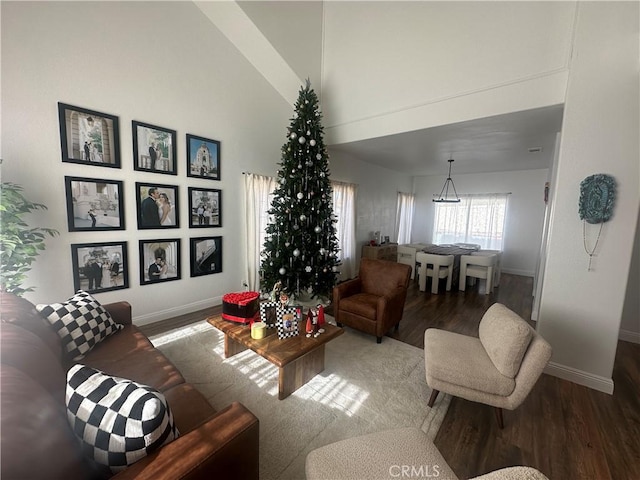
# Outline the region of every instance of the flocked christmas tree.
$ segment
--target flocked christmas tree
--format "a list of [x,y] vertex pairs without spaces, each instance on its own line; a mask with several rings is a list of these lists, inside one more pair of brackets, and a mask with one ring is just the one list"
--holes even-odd
[[338,244],[334,225],[336,221],[333,213],[332,190],[329,178],[328,157],[323,139],[323,130],[317,97],[308,80],[306,86],[300,90],[293,117],[287,131],[287,141],[282,148],[282,159],[278,173],[278,183],[270,210],[261,264],[262,278],[261,286],[263,291],[269,291],[280,281],[282,289],[291,295],[298,296],[306,292],[315,297],[328,297],[336,281],[338,273]]

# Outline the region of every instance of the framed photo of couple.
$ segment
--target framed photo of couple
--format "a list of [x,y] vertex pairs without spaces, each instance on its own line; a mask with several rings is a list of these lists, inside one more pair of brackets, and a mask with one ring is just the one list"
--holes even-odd
[[117,116],[112,115],[70,105],[58,102],[58,108],[61,143],[62,162],[66,162],[114,168],[121,168],[119,132],[119,121]]
[[179,228],[179,211],[178,186],[174,185],[163,185],[152,183],[148,183],[136,182],[136,194],[137,216],[138,229],[150,229]]
[[72,264],[74,283],[74,291],[81,289],[90,293],[116,290],[129,288],[127,249],[127,242],[106,242],[100,243],[71,244]]
[[188,189],[189,205],[189,228],[222,227],[222,219],[221,190],[189,187]]
[[180,257],[180,239],[160,239],[158,240],[139,240],[139,247],[140,269],[140,285],[146,285],[167,281],[178,280],[181,278]]
[[65,176],[66,199],[68,228],[70,232],[76,231],[124,230],[123,181]]
[[151,172],[172,175],[177,175],[176,155],[177,151],[176,140],[177,136],[176,131],[162,127],[152,125],[136,121],[132,121],[132,129],[134,166],[134,170]]

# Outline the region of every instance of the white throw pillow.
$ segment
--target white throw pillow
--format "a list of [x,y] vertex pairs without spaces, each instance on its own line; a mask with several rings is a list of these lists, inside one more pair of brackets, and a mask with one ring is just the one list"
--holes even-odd
[[81,443],[84,455],[91,460],[99,471],[106,474],[117,473],[167,443],[178,437],[179,433],[175,425],[171,411],[164,395],[155,389],[132,381],[108,375],[98,370],[82,365],[74,365],[67,374],[66,400],[68,420],[74,433]]

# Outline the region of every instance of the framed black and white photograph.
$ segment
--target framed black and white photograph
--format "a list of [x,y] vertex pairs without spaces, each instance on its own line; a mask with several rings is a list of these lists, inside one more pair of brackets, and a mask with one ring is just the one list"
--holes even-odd
[[279,306],[277,312],[277,324],[276,324],[278,336],[281,340],[282,339],[298,336],[299,332],[298,328],[297,313],[297,308],[294,306]]
[[214,274],[222,272],[222,236],[214,236],[212,237],[190,238],[190,251],[191,277],[195,277],[205,275]]
[[176,155],[177,149],[177,140],[176,131],[169,129],[136,121],[132,121],[133,156],[134,160],[134,169],[138,171],[143,171],[173,175],[177,175]]
[[138,229],[175,228],[179,228],[179,209],[178,186],[174,185],[163,185],[152,183],[148,183],[136,182],[136,195],[137,217]]
[[266,327],[275,327],[277,323],[278,317],[278,309],[281,303],[277,302],[268,301],[264,301],[260,303],[260,320],[268,326]]
[[187,147],[187,176],[215,180],[220,180],[220,142],[215,140],[205,138],[189,134],[186,135]]
[[181,278],[180,259],[180,239],[160,239],[158,240],[139,240],[139,247],[140,269],[140,284],[145,285],[168,281],[178,280]]
[[67,214],[69,231],[84,231],[125,230],[123,198],[123,181],[65,176]]
[[189,206],[189,228],[222,227],[222,221],[221,190],[190,187],[188,188]]
[[74,285],[74,291],[82,290],[92,293],[109,291],[129,288],[127,246],[127,242],[104,242],[100,243],[71,244]]
[[60,130],[62,161],[67,162],[114,168],[121,168],[119,137],[119,121],[117,116],[112,115],[70,105],[58,102],[58,107]]

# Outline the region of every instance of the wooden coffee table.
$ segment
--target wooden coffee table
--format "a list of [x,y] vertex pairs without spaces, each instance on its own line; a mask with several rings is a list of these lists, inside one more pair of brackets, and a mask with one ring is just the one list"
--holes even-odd
[[247,349],[250,349],[278,367],[279,371],[279,388],[278,399],[282,400],[309,381],[313,377],[324,370],[325,344],[344,333],[342,329],[330,324],[323,325],[325,332],[316,337],[307,338],[303,328],[304,322],[299,323],[299,336],[283,339],[279,339],[275,328],[268,328],[266,337],[262,339],[255,339],[251,338],[249,326],[236,323],[225,320],[219,314],[207,318],[207,322],[224,333],[224,356],[228,358]]

